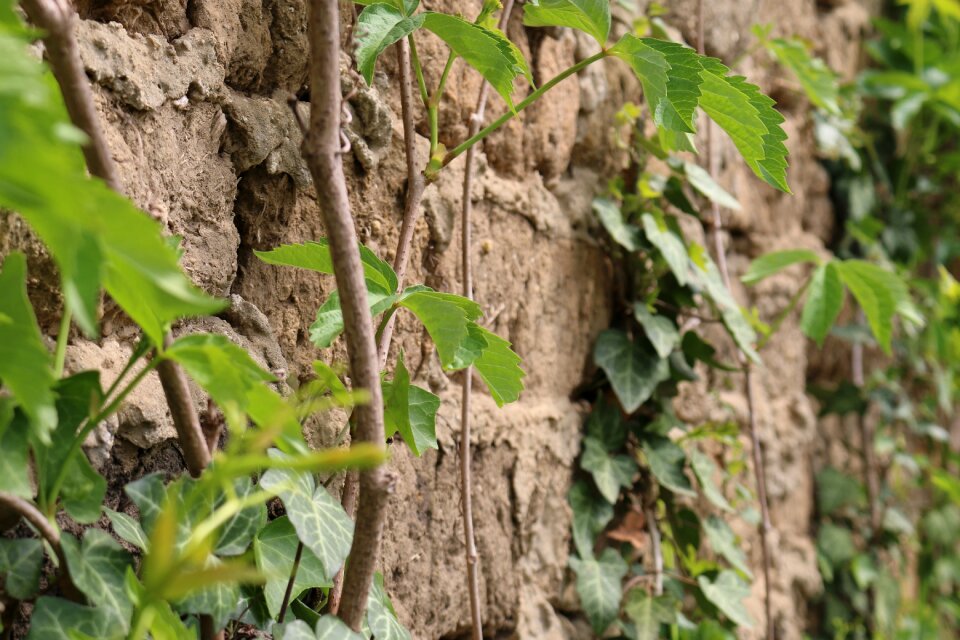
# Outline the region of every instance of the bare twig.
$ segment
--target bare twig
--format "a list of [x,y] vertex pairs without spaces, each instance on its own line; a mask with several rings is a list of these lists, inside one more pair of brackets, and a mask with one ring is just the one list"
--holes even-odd
[[[751,362],[742,351],[738,349],[738,358],[744,369],[744,383],[747,399],[748,416],[752,461],[761,513],[760,537],[764,578],[764,600],[766,640],[775,640],[775,626],[772,611],[772,566],[769,543],[769,533],[772,528],[767,497],[765,466],[762,446],[758,434]],[[731,281],[726,258],[726,249],[722,235],[722,220],[720,207],[716,202],[712,202],[712,215],[715,250],[718,266],[725,285],[732,295]],[[713,122],[708,119],[705,152],[708,172],[715,180],[718,172],[718,157],[715,153],[713,135]],[[705,33],[704,4],[703,0],[697,0],[697,15],[698,51],[701,55],[705,55]]]
[[50,545],[58,557],[62,570],[66,572],[66,565],[60,542],[61,538],[60,532],[40,511],[34,504],[27,500],[6,492],[0,492],[0,504],[23,517]]
[[[481,597],[479,575],[479,558],[475,540],[472,501],[472,465],[470,445],[471,431],[471,402],[473,369],[471,365],[464,371],[462,382],[460,453],[461,501],[464,529],[465,555],[473,640],[483,640]],[[471,215],[472,205],[473,166],[477,149],[476,144],[466,151],[462,199],[461,240],[462,274],[463,280],[462,295],[469,300],[474,299],[471,253],[472,241]],[[478,133],[483,122],[490,86],[485,80],[480,87],[475,110],[470,119],[468,138]],[[506,0],[498,25],[501,30],[505,30],[511,14],[514,0]]]
[[[356,439],[380,448],[385,448],[382,394],[379,376],[379,365],[373,324],[367,300],[364,278],[342,164],[340,137],[342,95],[339,68],[339,9],[337,0],[311,0],[309,14],[311,111],[309,131],[303,142],[302,152],[311,172],[330,246],[336,281],[340,292],[352,381],[355,387],[367,389],[370,395],[369,403],[355,408],[357,420]],[[343,598],[339,613],[342,621],[359,632],[366,607],[367,596],[379,556],[388,498],[396,479],[382,467],[360,473],[360,491],[354,536],[343,583]]]

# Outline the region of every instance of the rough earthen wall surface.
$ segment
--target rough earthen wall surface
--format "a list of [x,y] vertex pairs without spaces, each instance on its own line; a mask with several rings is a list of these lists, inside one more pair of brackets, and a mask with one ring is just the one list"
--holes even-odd
[[[313,191],[298,150],[301,135],[285,100],[296,94],[307,113],[305,0],[89,0],[80,7],[83,56],[128,194],[183,239],[184,265],[199,285],[234,302],[228,314],[178,329],[223,331],[283,378],[307,377],[312,359],[343,360],[342,346],[318,353],[307,337],[317,307],[333,288],[332,278],[264,265],[252,251],[324,236]],[[475,506],[485,618],[490,636],[538,639],[590,637],[579,616],[567,566],[570,513],[566,503],[585,407],[569,398],[589,371],[592,340],[610,322],[611,276],[589,205],[623,161],[613,142],[612,116],[626,99],[639,100],[638,84],[618,62],[610,62],[569,80],[484,143],[475,190],[476,292],[491,329],[512,341],[527,370],[527,389],[520,402],[500,411],[482,391],[475,401]],[[418,380],[444,398],[438,429],[440,450],[415,459],[402,444],[391,446],[392,465],[402,479],[391,507],[382,569],[399,614],[417,638],[461,638],[468,626],[456,455],[459,385],[445,374],[411,318],[401,317],[394,345]],[[782,640],[800,639],[809,600],[820,588],[810,530],[813,491],[811,462],[818,429],[814,409],[805,394],[808,353],[796,326],[791,325],[772,343],[756,381],[774,524],[775,608]],[[748,173],[725,140],[719,143],[720,181],[743,202],[743,212],[727,216],[733,273],[741,273],[751,258],[772,249],[801,246],[821,250],[835,229],[826,175],[814,157],[808,105],[763,55],[747,55],[737,68],[780,101],[790,136],[792,197],[773,192]],[[383,57],[372,88],[356,85],[349,75],[352,155],[344,157],[360,239],[387,260],[395,250],[405,179],[393,50]],[[746,51],[751,24],[773,22],[776,33],[803,35],[837,68],[852,74],[870,8],[865,0],[727,0],[707,2],[706,51],[729,62]],[[182,467],[157,379],[149,380],[88,451],[111,481],[110,507],[128,508],[118,489],[123,481],[153,470]],[[453,164],[428,191],[412,257],[409,281],[458,292],[461,161]],[[537,83],[595,52],[595,44],[568,31],[550,35],[523,28],[518,11],[507,32],[532,63]],[[741,378],[715,376],[685,388],[677,413],[690,422],[746,417]],[[75,341],[68,360],[73,368],[99,366],[115,374],[135,336],[108,308],[104,339],[98,344]],[[463,139],[479,86],[478,76],[459,62],[453,66],[440,137],[448,145]],[[54,335],[58,302],[49,292],[50,273],[39,250],[31,253],[32,291],[42,321]],[[799,273],[787,272],[750,293],[768,318],[783,308],[798,285]],[[694,39],[694,0],[669,0],[666,19],[689,43]],[[15,216],[0,219],[3,246],[36,246]],[[424,39],[421,50],[429,82],[435,82],[445,54],[438,41]],[[426,8],[474,15],[481,1],[423,0]],[[633,10],[615,1],[615,33],[625,32],[647,3],[641,0]],[[316,444],[330,443],[338,425],[325,420],[310,426]],[[760,561],[755,531],[741,525],[755,567]],[[756,582],[750,607],[760,619],[762,584]],[[505,105],[494,99],[488,114],[502,113]],[[427,141],[420,139],[420,161],[425,161]]]

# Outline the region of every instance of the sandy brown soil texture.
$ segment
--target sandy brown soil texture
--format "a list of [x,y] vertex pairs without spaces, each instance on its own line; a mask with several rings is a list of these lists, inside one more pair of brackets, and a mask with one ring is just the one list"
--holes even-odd
[[[307,332],[317,306],[333,288],[332,279],[261,264],[252,251],[323,236],[308,172],[299,156],[300,133],[285,100],[296,94],[307,113],[305,0],[85,0],[80,8],[82,53],[128,195],[183,239],[184,265],[196,282],[211,293],[231,296],[231,310],[220,317],[177,329],[223,331],[284,379],[306,376],[313,358],[343,359],[342,346],[318,353]],[[612,279],[589,204],[624,161],[615,145],[611,118],[625,100],[640,100],[638,87],[626,69],[612,61],[569,80],[482,145],[474,197],[476,290],[489,327],[510,340],[524,360],[528,387],[519,403],[499,411],[482,390],[475,406],[475,502],[483,603],[490,636],[532,639],[590,637],[579,619],[567,565],[570,515],[566,502],[584,410],[570,395],[589,371],[592,340],[610,321]],[[393,350],[445,401],[438,425],[440,449],[417,459],[395,444],[391,463],[401,479],[390,513],[382,570],[400,616],[418,638],[460,638],[468,625],[457,475],[458,383],[444,374],[412,318],[401,317]],[[820,587],[808,525],[812,509],[811,452],[818,434],[814,411],[804,392],[808,359],[799,331],[791,324],[771,346],[767,366],[757,376],[761,428],[767,459],[775,534],[775,611],[783,640],[800,639],[807,601]],[[776,193],[751,176],[726,141],[719,142],[720,181],[743,202],[743,212],[727,216],[732,270],[739,274],[751,258],[772,249],[801,246],[821,250],[834,228],[826,176],[814,158],[807,104],[764,56],[748,56],[738,68],[780,101],[790,136],[792,197]],[[388,50],[369,89],[349,75],[352,152],[345,160],[361,240],[388,260],[395,250],[405,179],[395,60]],[[728,0],[708,2],[707,51],[728,61],[745,51],[753,22],[772,22],[779,33],[807,36],[832,64],[851,74],[870,7],[852,0]],[[155,468],[174,471],[181,463],[158,381],[149,378],[112,424],[103,425],[87,451],[114,484],[110,499],[123,508],[119,483]],[[461,161],[453,164],[427,192],[408,279],[458,292]],[[507,32],[531,61],[537,83],[595,52],[595,43],[566,31],[549,36],[524,28],[517,14]],[[18,246],[30,251],[31,290],[43,327],[54,334],[59,301],[52,292],[53,270],[16,216],[0,216],[0,254]],[[684,389],[677,413],[691,422],[744,417],[742,382],[714,376]],[[70,368],[101,367],[114,376],[135,336],[107,304],[104,337],[98,344],[76,339],[70,350]],[[462,141],[480,84],[477,74],[456,62],[441,119],[441,142]],[[799,273],[788,272],[750,293],[766,317],[778,313],[798,286]],[[690,42],[694,41],[693,0],[671,0],[667,20]],[[436,81],[445,53],[438,41],[425,39],[420,47],[429,81]],[[481,1],[423,0],[426,8],[474,14]],[[641,0],[633,12],[616,3],[615,32],[623,33],[647,3]],[[310,425],[314,442],[329,442],[336,420]],[[754,531],[742,528],[754,561],[760,560]],[[750,608],[761,611],[762,584],[756,583]],[[487,112],[496,116],[506,108],[495,98]],[[426,141],[420,139],[420,162],[425,162]]]

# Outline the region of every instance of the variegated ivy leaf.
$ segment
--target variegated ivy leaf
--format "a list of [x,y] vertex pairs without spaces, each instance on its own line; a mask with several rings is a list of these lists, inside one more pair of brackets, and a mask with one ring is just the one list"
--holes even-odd
[[658,384],[669,377],[669,366],[667,361],[630,340],[623,331],[615,330],[607,330],[600,334],[594,348],[594,362],[604,371],[624,409],[628,413],[633,413],[652,395]]
[[632,486],[633,477],[638,470],[637,465],[631,458],[625,455],[612,455],[605,450],[601,442],[592,437],[588,437],[583,440],[584,448],[580,463],[582,468],[591,473],[598,489],[606,501],[611,504],[616,503],[621,488]]
[[324,615],[316,623],[315,631],[317,640],[364,640],[363,634],[355,632],[337,617],[332,615]]
[[632,589],[627,595],[624,607],[625,612],[635,626],[637,640],[659,640],[661,636],[660,632],[662,624],[675,624],[679,605],[672,596],[668,595],[653,597],[643,589]]
[[750,595],[750,590],[748,585],[732,571],[726,570],[721,572],[712,582],[708,577],[702,575],[697,578],[698,583],[704,596],[735,624],[750,629],[754,623],[744,605],[744,599]]
[[96,529],[88,529],[84,534],[82,543],[69,535],[63,536],[61,543],[71,579],[74,584],[108,619],[112,628],[125,632],[129,629],[130,619],[133,612],[133,605],[125,585],[126,570],[132,563],[132,557],[106,532]]
[[619,612],[621,599],[621,583],[628,570],[627,564],[619,553],[613,549],[607,547],[598,558],[589,557],[581,558],[571,555],[570,566],[577,575],[576,587],[582,607],[588,618],[594,631],[598,636],[602,636],[606,630],[617,618]]
[[[267,512],[265,504],[258,504],[241,510],[227,520],[220,529],[220,534],[216,543],[215,552],[221,556],[236,556],[246,552],[258,531],[262,529],[267,521]],[[240,478],[234,481],[234,491],[237,498],[242,499],[247,497],[256,492],[257,488],[250,478]],[[214,509],[221,507],[227,500],[226,494],[221,494],[214,504]]]
[[18,600],[25,600],[33,596],[39,587],[41,571],[43,563],[43,543],[38,539],[0,539],[0,576],[5,591]]
[[[317,557],[323,565],[325,576],[330,580],[337,573],[349,554],[353,534],[354,524],[339,502],[331,496],[323,486],[317,486],[312,473],[282,469],[270,469],[261,477],[260,486],[267,491],[275,492],[282,500],[288,516],[300,539]],[[285,455],[274,449],[269,452],[271,457],[279,458]]]
[[[288,516],[283,516],[272,521],[258,533],[253,546],[256,565],[267,578],[264,588],[264,595],[267,607],[272,617],[276,617],[280,610],[295,561],[298,545],[300,540]],[[304,590],[317,587],[328,587],[333,584],[328,578],[323,564],[310,548],[305,546],[301,551],[301,556],[291,595],[292,600],[297,598]]]
[[383,577],[380,573],[376,573],[368,595],[366,618],[366,624],[373,636],[377,640],[411,640],[411,635],[399,621],[384,587]]
[[608,502],[597,495],[587,482],[582,480],[577,482],[571,487],[568,498],[573,514],[572,532],[575,546],[578,554],[582,557],[590,556],[596,537],[614,517],[614,507]]
[[59,598],[44,596],[37,600],[31,618],[27,640],[75,640],[78,633],[91,638],[106,640],[114,640],[127,637],[115,623],[102,607],[85,606]]
[[134,518],[125,513],[115,511],[105,507],[103,510],[110,520],[115,533],[123,540],[143,551],[149,550],[149,542],[146,534],[138,521]]
[[[176,603],[175,608],[178,613],[185,614],[204,614],[212,616],[216,629],[223,628],[237,609],[241,596],[239,582],[219,581],[211,585],[195,591],[182,600]],[[222,564],[215,556],[210,556],[207,561],[206,568],[214,568]]]

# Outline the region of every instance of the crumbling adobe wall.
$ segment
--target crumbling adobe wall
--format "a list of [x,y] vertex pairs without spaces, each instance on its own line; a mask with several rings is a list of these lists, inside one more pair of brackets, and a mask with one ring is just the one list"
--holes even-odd
[[[89,0],[80,4],[82,53],[127,193],[183,240],[184,265],[196,282],[213,294],[231,296],[231,310],[222,317],[182,327],[224,331],[273,371],[293,381],[308,375],[312,359],[343,360],[342,346],[318,352],[307,339],[316,308],[333,288],[332,278],[261,264],[252,251],[324,236],[314,194],[298,150],[301,136],[286,100],[296,94],[307,113],[305,0]],[[584,408],[569,397],[588,371],[593,338],[609,323],[611,267],[601,248],[589,204],[623,160],[613,141],[613,115],[625,99],[639,100],[638,84],[624,67],[612,61],[568,80],[482,145],[475,188],[475,287],[489,327],[513,342],[529,376],[521,402],[499,411],[482,391],[475,402],[475,505],[483,603],[489,636],[531,638],[590,637],[577,617],[567,564],[570,514],[566,502]],[[418,638],[463,637],[468,625],[457,473],[458,377],[444,374],[412,318],[400,317],[392,354],[403,352],[411,372],[445,401],[438,424],[439,449],[416,459],[401,445],[391,446],[392,463],[401,480],[391,506],[382,569],[399,615]],[[789,323],[756,378],[774,521],[776,609],[783,640],[800,639],[807,601],[820,587],[809,529],[813,494],[809,452],[817,430],[813,411],[805,393],[806,343]],[[722,181],[743,203],[743,212],[727,216],[733,273],[741,273],[749,259],[770,249],[799,246],[821,249],[834,230],[826,176],[814,158],[807,105],[767,59],[748,55],[738,68],[781,101],[790,135],[792,196],[779,195],[748,174],[726,141],[718,142]],[[344,158],[360,239],[388,261],[395,251],[405,179],[393,50],[386,52],[370,89],[344,74],[353,120],[348,134],[354,151]],[[803,35],[817,44],[830,63],[851,72],[868,14],[861,2],[799,0],[707,1],[707,51],[729,61],[745,51],[753,22],[773,22],[778,33]],[[156,468],[173,469],[181,464],[157,380],[150,380],[88,451],[114,484],[110,499],[118,507],[120,482]],[[428,189],[407,278],[442,290],[459,291],[461,159]],[[549,35],[523,27],[518,10],[507,31],[532,63],[537,83],[596,51],[589,39],[564,31]],[[677,412],[691,422],[745,415],[741,380],[713,378],[686,388]],[[440,138],[449,145],[463,139],[480,84],[476,74],[457,61],[451,76]],[[100,366],[116,371],[135,336],[110,310],[100,344],[76,341],[69,354],[71,367]],[[798,285],[798,273],[787,272],[751,292],[766,318],[780,311]],[[45,327],[55,334],[55,307],[39,258],[31,289]],[[693,42],[695,0],[672,0],[667,21]],[[430,81],[436,81],[444,55],[438,42],[426,38],[420,50]],[[423,0],[426,8],[474,15],[481,1]],[[24,245],[30,239],[13,216],[1,220],[3,243]],[[625,32],[647,2],[640,1],[635,13],[615,1],[615,32]],[[311,425],[314,442],[330,442],[334,424]],[[755,567],[760,557],[753,529],[742,525]],[[762,585],[757,581],[750,608],[760,614]],[[493,98],[488,114],[502,113],[506,106]],[[419,140],[420,163],[425,162],[426,140]]]

